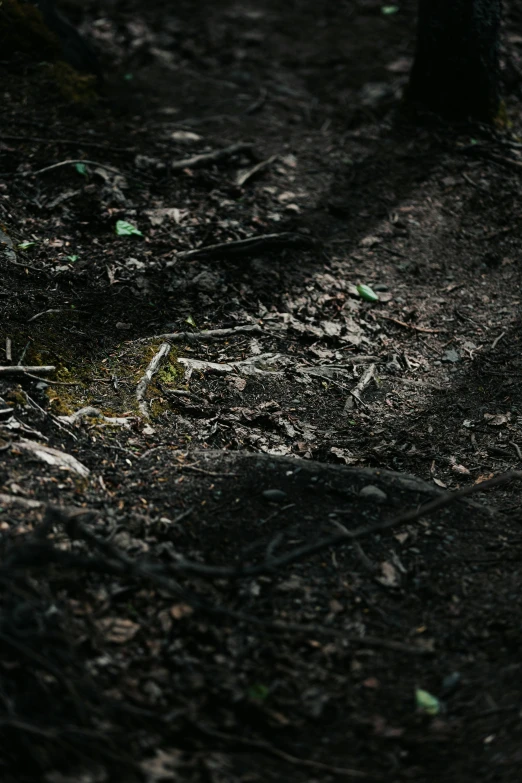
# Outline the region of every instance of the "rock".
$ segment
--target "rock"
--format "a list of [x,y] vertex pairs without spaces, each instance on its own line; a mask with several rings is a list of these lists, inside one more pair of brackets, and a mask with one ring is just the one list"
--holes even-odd
[[370,484],[362,488],[359,493],[360,497],[372,500],[377,503],[381,504],[386,502],[388,498],[386,493],[378,487]]
[[273,502],[280,502],[284,501],[287,497],[287,493],[281,490],[275,489],[270,489],[263,491],[263,497],[267,500]]

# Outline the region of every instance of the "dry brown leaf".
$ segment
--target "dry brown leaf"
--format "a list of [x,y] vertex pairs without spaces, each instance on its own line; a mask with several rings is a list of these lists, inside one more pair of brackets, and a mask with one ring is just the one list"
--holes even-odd
[[177,604],[172,606],[170,610],[170,614],[173,619],[179,620],[191,615],[193,612],[193,608],[186,604]]
[[97,620],[97,626],[104,635],[105,640],[117,644],[123,644],[131,640],[140,629],[140,625],[126,618],[108,617]]

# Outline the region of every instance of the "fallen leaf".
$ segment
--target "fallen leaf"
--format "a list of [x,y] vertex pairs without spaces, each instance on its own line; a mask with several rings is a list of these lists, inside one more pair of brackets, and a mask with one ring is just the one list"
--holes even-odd
[[131,640],[137,633],[140,629],[140,625],[126,618],[108,617],[97,620],[97,625],[100,631],[104,634],[105,640],[117,644],[123,644]]
[[193,608],[186,604],[175,604],[170,609],[170,614],[173,619],[179,620],[191,615],[193,612]]
[[415,696],[417,707],[420,711],[428,715],[436,715],[439,713],[441,706],[440,702],[435,696],[424,690],[420,689],[416,689]]
[[400,583],[400,577],[397,570],[391,562],[385,561],[380,564],[381,572],[382,576],[377,577],[377,581],[381,583],[383,586],[390,587],[398,587]]
[[492,414],[484,413],[484,419],[492,426],[502,426],[510,421],[511,415],[510,413],[506,414]]

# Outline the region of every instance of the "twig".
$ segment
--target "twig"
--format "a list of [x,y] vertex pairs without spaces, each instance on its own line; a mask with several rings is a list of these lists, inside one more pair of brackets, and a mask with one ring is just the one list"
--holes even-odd
[[240,240],[216,244],[187,251],[178,252],[176,258],[190,260],[197,258],[202,259],[210,259],[230,256],[247,258],[266,250],[270,250],[282,252],[287,249],[294,249],[315,247],[317,243],[314,239],[304,234],[288,232],[281,232],[262,236],[250,237]]
[[500,340],[505,336],[506,332],[504,330],[493,342],[491,348],[494,349],[495,349]]
[[29,373],[33,375],[47,375],[52,373],[56,370],[56,366],[31,366],[18,365],[14,366],[0,366],[0,376],[6,376],[8,377],[12,376],[25,375]]
[[239,334],[263,334],[263,328],[257,324],[248,324],[235,327],[222,329],[206,330],[199,332],[179,332],[165,333],[145,338],[140,338],[137,342],[142,342],[160,339],[167,340],[171,343],[183,342],[189,344],[211,341],[215,341]]
[[74,440],[77,440],[76,436],[69,430],[61,424],[59,418],[46,410],[40,406],[37,402],[30,397],[26,391],[25,396],[30,405],[37,410],[42,414],[43,418],[48,418],[61,430],[68,433]]
[[[68,567],[87,569],[99,573],[126,574],[131,577],[146,579],[160,589],[181,598],[195,610],[213,616],[224,616],[281,633],[316,635],[334,637],[350,643],[368,647],[387,649],[408,654],[421,655],[430,655],[433,651],[425,647],[417,646],[379,637],[348,634],[343,630],[314,624],[287,623],[279,620],[271,621],[226,608],[212,606],[202,602],[200,598],[191,594],[170,577],[165,575],[166,567],[133,559],[121,551],[106,539],[101,538],[89,530],[83,520],[95,521],[97,515],[97,511],[81,508],[66,509],[62,507],[48,506],[41,529],[35,532],[35,539],[44,540],[55,521],[64,524],[71,539],[81,539],[93,545],[108,558],[105,562],[59,550],[52,546],[47,548],[45,552],[50,560]],[[174,520],[174,525],[194,510],[191,508],[181,514]],[[31,563],[22,557],[19,567],[27,567]],[[35,549],[36,561],[41,564],[42,558]],[[7,563],[7,567],[12,567],[14,563]]]
[[[21,268],[30,270],[48,277],[50,276],[48,271],[44,269],[33,266],[29,264],[18,262],[14,260],[10,257],[7,257],[6,260],[9,264]],[[0,246],[0,250],[2,249]]]
[[376,312],[375,315],[379,317],[390,321],[404,328],[425,333],[440,333],[446,331],[439,329],[434,329],[426,327],[419,326],[414,324],[410,324],[390,316],[384,315],[386,314]]
[[277,748],[264,740],[249,739],[208,728],[200,723],[194,723],[193,726],[207,736],[222,740],[226,742],[237,744],[253,749],[263,751],[284,761],[294,766],[302,767],[321,771],[338,776],[359,779],[371,779],[376,780],[377,778],[368,773],[354,769],[338,767],[308,759],[302,759]]
[[507,442],[514,448],[517,454],[519,460],[522,461],[522,452],[518,444],[512,441]]
[[[350,392],[352,399],[362,405],[366,404],[362,400],[360,395],[369,384],[373,377],[374,377],[376,365],[372,363],[365,371],[359,382],[357,384]],[[349,397],[345,406],[345,411],[349,410],[353,406],[353,402]]]
[[129,427],[133,420],[129,417],[106,417],[99,409],[92,406],[86,406],[76,411],[71,414],[57,417],[61,421],[73,425],[80,419],[87,417],[94,417],[105,423],[115,426],[124,426]]
[[234,610],[216,607],[198,606],[200,610],[210,614],[222,615],[247,623],[282,633],[292,634],[301,633],[309,635],[327,636],[340,639],[349,643],[372,648],[390,649],[394,651],[423,656],[432,655],[433,651],[427,647],[406,644],[398,641],[368,635],[362,636],[346,633],[344,630],[323,625],[294,623],[275,620],[266,620]]
[[230,472],[228,473],[208,471],[193,464],[188,464],[176,463],[171,467],[173,467],[185,470],[190,470],[210,476],[215,477],[222,477],[226,478],[231,477],[236,477],[240,474]]
[[65,160],[51,165],[35,171],[28,171],[23,173],[23,176],[35,176],[68,165],[72,165],[83,164],[96,166],[105,169],[114,173],[121,174],[120,170],[102,163],[85,159],[72,159],[68,160]]
[[221,160],[225,159],[242,152],[251,151],[254,146],[250,143],[241,142],[211,152],[199,154],[192,157],[175,161],[170,164],[170,170],[174,172],[192,168],[200,168]]
[[68,308],[51,308],[44,311],[42,311],[31,317],[26,323],[30,323],[47,314],[55,314],[62,313],[66,312],[71,314],[75,314],[79,311]]
[[240,578],[256,576],[267,573],[312,556],[331,547],[340,545],[344,543],[411,522],[432,514],[436,511],[453,503],[462,498],[505,483],[512,480],[522,480],[522,471],[510,471],[483,482],[464,488],[452,493],[446,493],[422,506],[387,520],[373,524],[363,526],[321,539],[313,543],[303,545],[267,562],[263,562],[257,565],[232,567],[226,566],[211,566],[195,562],[181,561],[175,564],[173,568],[176,573],[193,573],[206,578]]
[[271,157],[253,166],[238,173],[236,180],[237,187],[243,187],[253,178],[270,167],[271,164],[277,159],[278,155],[272,155]]
[[148,366],[144,374],[137,385],[136,392],[136,397],[139,409],[143,416],[150,418],[149,404],[145,401],[144,396],[151,381],[153,376],[157,371],[162,360],[169,354],[171,347],[169,343],[162,343],[160,347]]

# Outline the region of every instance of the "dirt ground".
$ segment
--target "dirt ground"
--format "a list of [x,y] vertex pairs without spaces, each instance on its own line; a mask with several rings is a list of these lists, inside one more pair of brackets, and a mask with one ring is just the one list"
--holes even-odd
[[399,104],[414,52],[415,2],[387,6],[373,0],[265,2],[88,2],[64,7],[97,49],[105,76],[100,99],[71,102],[89,83],[66,84],[55,66],[22,51],[1,62],[0,201],[0,778],[8,783],[200,782],[219,783],[370,781],[519,781],[522,762],[522,522],[520,473],[522,457],[521,249],[522,245],[522,11],[506,4],[501,71],[510,128],[448,127],[435,118],[408,119]]

